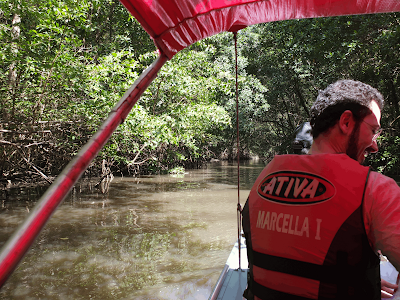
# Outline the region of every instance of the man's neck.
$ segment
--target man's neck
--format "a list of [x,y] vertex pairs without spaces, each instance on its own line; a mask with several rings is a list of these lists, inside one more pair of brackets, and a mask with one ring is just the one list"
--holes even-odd
[[344,136],[337,134],[334,129],[328,133],[322,133],[314,140],[310,150],[308,154],[333,154],[346,153],[346,146],[347,142]]

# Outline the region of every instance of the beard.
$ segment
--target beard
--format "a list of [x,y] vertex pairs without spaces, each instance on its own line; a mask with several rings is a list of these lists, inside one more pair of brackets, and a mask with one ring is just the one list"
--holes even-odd
[[356,124],[352,132],[348,141],[347,149],[346,150],[346,154],[351,158],[357,161],[358,161],[358,154],[359,150],[357,146],[359,137],[360,127],[360,122],[356,122]]

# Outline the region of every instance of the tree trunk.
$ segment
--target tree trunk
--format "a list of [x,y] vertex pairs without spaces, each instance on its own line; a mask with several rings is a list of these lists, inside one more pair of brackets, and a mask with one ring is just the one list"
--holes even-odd
[[[8,111],[7,113],[7,107],[3,112],[3,116],[5,123],[9,120],[14,118],[14,109],[15,103],[14,99],[15,89],[17,82],[17,78],[16,63],[14,62],[9,66],[8,83],[9,87],[9,91],[12,101],[12,109],[11,114],[10,116]],[[19,25],[21,21],[19,14],[15,14],[12,21],[12,27],[11,31],[12,41],[11,50],[15,56],[16,57],[17,57],[18,49],[18,45],[16,41],[17,40],[19,39],[20,33],[20,27]]]
[[398,118],[399,118],[400,114],[399,101],[399,99],[396,92],[396,88],[394,84],[392,79],[388,79],[390,80],[387,80],[389,87],[390,92],[389,103],[393,106],[395,113],[394,118],[393,116],[392,124],[396,122],[397,122],[397,126],[395,125],[399,130],[400,128],[400,121],[395,119]]

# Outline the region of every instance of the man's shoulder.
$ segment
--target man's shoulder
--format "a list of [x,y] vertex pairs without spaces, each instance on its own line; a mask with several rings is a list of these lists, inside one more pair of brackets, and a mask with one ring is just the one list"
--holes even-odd
[[374,205],[380,205],[383,201],[387,204],[391,202],[391,203],[395,203],[396,207],[399,202],[400,198],[400,189],[399,184],[394,179],[377,172],[371,171],[369,177],[367,187],[366,197],[373,199]]
[[400,182],[396,182],[393,178],[387,176],[375,171],[371,171],[370,176],[370,180],[368,181],[372,184],[377,185],[395,185],[400,188],[399,186]]
[[342,153],[333,154],[329,153],[325,153],[321,154],[314,154],[302,155],[292,154],[276,155],[273,159],[272,161],[277,160],[296,160],[300,159],[303,160],[311,160],[309,161],[316,160],[321,161],[330,162],[334,161],[340,164],[343,164],[353,166],[358,166],[363,167],[355,160],[351,158],[346,154]]
[[277,155],[271,160],[264,170],[268,172],[284,170],[300,171],[304,172],[305,171],[315,172],[315,174],[326,174],[332,171],[336,174],[346,174],[347,176],[357,176],[364,174],[367,176],[368,171],[368,167],[363,166],[353,159],[352,159],[345,154],[322,154],[300,155],[294,155],[291,154],[287,155]]

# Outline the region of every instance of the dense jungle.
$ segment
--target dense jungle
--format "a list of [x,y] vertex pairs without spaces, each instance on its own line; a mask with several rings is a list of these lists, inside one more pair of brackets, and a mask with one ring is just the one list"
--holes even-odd
[[[50,183],[99,127],[117,101],[157,56],[157,49],[147,34],[118,0],[24,0],[2,0],[0,6],[0,184],[2,189],[17,185]],[[390,176],[399,176],[400,140],[399,78],[400,66],[400,21],[398,13],[297,20],[261,24],[238,31],[239,112],[240,146],[241,159],[257,156],[267,161],[276,153],[288,153],[295,128],[309,118],[309,110],[319,91],[338,79],[347,78],[363,81],[377,88],[384,95],[386,103],[382,118],[383,133],[379,138],[380,152],[371,156],[367,161],[376,170]],[[236,159],[235,51],[233,33],[224,33],[200,41],[179,53],[167,63],[101,152],[85,173],[85,177],[101,177],[109,174],[131,176],[177,171],[187,168],[198,168],[211,159]]]

